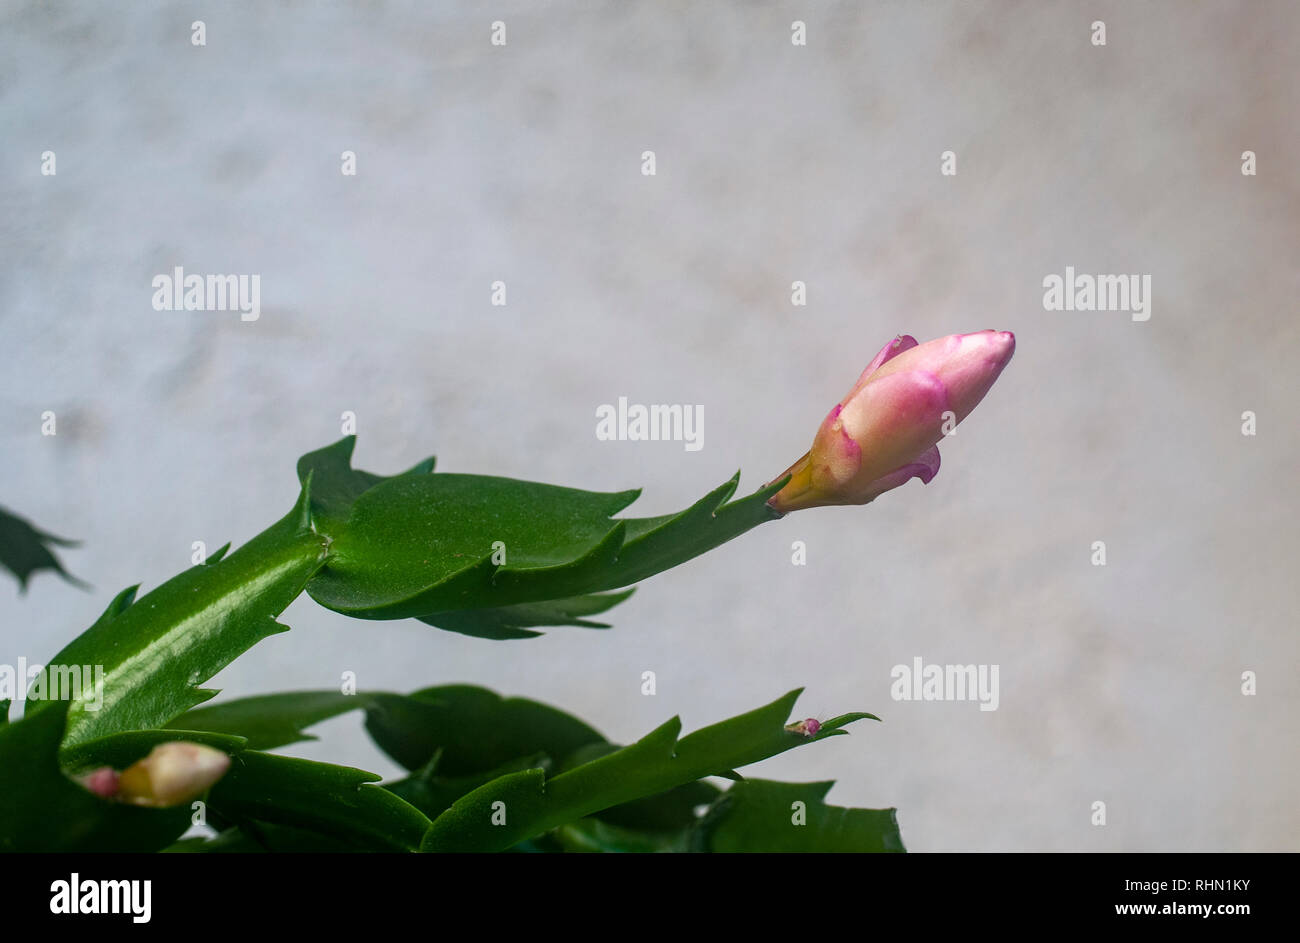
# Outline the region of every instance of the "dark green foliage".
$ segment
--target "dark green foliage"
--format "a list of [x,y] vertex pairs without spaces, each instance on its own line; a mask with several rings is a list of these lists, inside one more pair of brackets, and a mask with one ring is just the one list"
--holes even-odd
[[0,566],[8,570],[17,578],[20,590],[25,592],[30,576],[41,570],[52,570],[74,585],[89,588],[85,583],[68,573],[50,548],[55,546],[64,547],[78,547],[79,542],[61,538],[38,529],[28,521],[0,507]]
[[313,481],[312,513],[317,526],[332,540],[327,565],[308,583],[307,592],[320,604],[355,617],[374,619],[414,617],[450,630],[492,638],[526,638],[532,625],[581,624],[580,617],[601,612],[626,597],[593,595],[630,585],[693,558],[778,515],[765,502],[784,482],[778,481],[745,498],[729,502],[739,480],[738,475],[680,513],[654,518],[614,518],[637,498],[639,491],[593,492],[498,477],[432,473],[432,461],[388,479],[351,469],[352,437],[300,459],[299,478]]
[[189,808],[144,809],[100,799],[66,776],[61,769],[58,755],[68,704],[64,702],[38,714],[0,726],[0,850],[13,852],[102,851],[149,852],[164,848],[184,832],[190,822]]
[[[387,479],[351,468],[351,437],[299,460],[300,498],[290,514],[230,554],[229,545],[138,599],[136,586],[118,593],[95,623],[51,660],[52,678],[94,668],[103,676],[71,690],[47,679],[29,689],[24,717],[10,722],[7,701],[0,708],[0,850],[112,850],[216,853],[295,851],[902,851],[894,810],[839,809],[822,801],[831,783],[796,785],[744,779],[735,771],[786,751],[847,733],[846,725],[873,715],[853,712],[825,721],[813,737],[789,726],[799,690],[756,710],[683,736],[675,717],[629,746],[614,745],[587,723],[548,705],[467,685],[442,685],[410,693],[295,691],[198,706],[216,693],[199,686],[260,640],[284,630],[275,618],[304,590],[328,608],[366,619],[416,618],[449,631],[490,639],[528,638],[539,625],[607,626],[591,619],[630,596],[619,589],[671,568],[777,516],[765,503],[782,481],[734,501],[738,475],[680,513],[653,518],[619,518],[639,492],[593,492],[488,476],[434,474],[432,459]],[[190,806],[152,810],[98,798],[76,780],[97,768],[125,769],[167,739],[200,742],[230,755],[230,767],[204,797],[202,809],[217,836],[180,838],[190,824]],[[307,728],[353,710],[363,711],[365,727],[376,745],[409,773],[385,785],[366,771],[266,752],[312,738]],[[60,568],[45,548],[15,557],[0,545],[0,560],[24,581],[35,569]],[[22,531],[4,514],[0,535]],[[714,779],[734,781],[724,792]]]
[[[312,530],[307,512],[308,486],[304,488],[297,507],[282,520],[236,551],[214,563],[191,567],[135,602],[134,586],[118,595],[98,621],[53,658],[49,665],[70,670],[102,666],[105,678],[98,690],[82,690],[69,709],[67,740],[72,743],[123,731],[163,726],[185,711],[215,694],[198,686],[263,638],[287,630],[275,618],[302,590],[307,580],[325,561],[325,542]],[[58,702],[50,699],[28,701],[28,713],[35,713]]]

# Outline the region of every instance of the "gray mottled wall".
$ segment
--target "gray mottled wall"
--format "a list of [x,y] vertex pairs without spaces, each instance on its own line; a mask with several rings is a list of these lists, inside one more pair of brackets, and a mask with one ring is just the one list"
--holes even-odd
[[[803,686],[809,715],[871,709],[885,722],[760,765],[758,775],[805,781],[834,778],[833,803],[896,807],[910,849],[1297,849],[1298,712],[1296,430],[1300,135],[1295,125],[1300,8],[1284,0],[1239,8],[1225,3],[801,3],[195,4],[6,3],[0,6],[0,502],[85,543],[64,557],[96,589],[88,595],[43,575],[25,597],[0,591],[0,660],[48,658],[128,583],[151,587],[188,564],[192,541],[247,540],[293,501],[295,457],[338,437],[341,412],[358,414],[360,466],[391,473],[434,451],[443,470],[504,474],[603,489],[643,486],[645,514],[680,508],[742,467],[744,490],[771,478],[807,448],[817,424],[886,339],[999,328],[1018,334],[1017,356],[983,405],[944,447],[944,470],[862,507],[801,512],[650,582],[613,614],[614,630],[558,629],[532,642],[486,643],[412,623],[355,623],[300,599],[283,617],[294,631],[265,641],[215,680],[228,695],[336,685],[343,670],[386,690],[463,680],[556,703],[628,741],[677,712],[691,730]],[[171,269],[261,274],[262,316],[153,310],[150,280]],[[890,668],[914,659],[1000,665],[1000,706],[891,700]],[[704,405],[704,445],[596,441],[594,409],[618,399]],[[1042,278],[1070,264],[1082,272],[1150,274],[1152,314],[1044,311]],[[395,773],[348,716],[325,724],[299,753]],[[507,46],[489,44],[491,20],[507,22]],[[40,436],[42,411],[59,415],[58,436]],[[790,305],[791,281],[807,282],[808,305]],[[658,695],[640,695],[642,671],[657,671]],[[495,279],[508,283],[508,305],[488,303]],[[791,21],[807,22],[807,46],[790,44]],[[1258,672],[1258,695],[1242,696],[1241,672]],[[356,151],[358,175],[340,174],[341,151]],[[806,541],[808,566],[791,566],[792,541]],[[189,43],[195,18],[206,20],[207,46]],[[1241,175],[1242,151],[1257,152],[1258,175]],[[57,152],[57,176],[40,175],[44,150]],[[1108,825],[1089,824],[1095,800],[1107,802]],[[1106,21],[1107,45],[1090,43],[1092,20]],[[656,151],[657,175],[641,175],[642,151]],[[956,152],[957,175],[940,174],[942,151]],[[1090,563],[1095,540],[1107,542],[1107,566]],[[1240,434],[1245,410],[1257,414],[1258,435]]]

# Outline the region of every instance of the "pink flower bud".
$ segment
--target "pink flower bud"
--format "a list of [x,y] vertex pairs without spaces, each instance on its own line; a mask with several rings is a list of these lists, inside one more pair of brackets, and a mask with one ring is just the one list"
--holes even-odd
[[821,722],[815,718],[809,718],[788,725],[784,728],[789,732],[796,733],[809,737],[816,736],[821,728]]
[[768,503],[780,513],[824,505],[863,504],[917,476],[927,484],[938,471],[940,460],[936,444],[976,407],[1014,354],[1015,338],[1010,332],[987,331],[949,336],[918,345],[915,339],[904,334],[883,347],[845,398],[831,410],[818,431],[811,450],[787,470],[792,479]]
[[119,776],[116,798],[121,801],[143,806],[166,807],[183,804],[202,795],[226,773],[231,759],[226,753],[204,745],[185,741],[169,741],[155,746],[148,756],[125,769]]
[[117,794],[119,773],[111,767],[102,767],[94,770],[81,780],[86,789],[102,798],[111,798]]

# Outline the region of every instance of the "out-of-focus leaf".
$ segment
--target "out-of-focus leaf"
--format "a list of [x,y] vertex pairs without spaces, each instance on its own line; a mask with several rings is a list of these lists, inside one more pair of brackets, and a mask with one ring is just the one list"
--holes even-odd
[[[586,724],[554,708],[522,698],[504,698],[484,688],[454,685],[425,689],[410,696],[376,691],[347,696],[331,691],[308,691],[244,698],[197,708],[178,717],[169,727],[236,734],[248,738],[246,748],[265,750],[311,738],[303,728],[352,709],[367,709],[369,726],[378,744],[415,773],[384,786],[433,818],[462,795],[506,773],[531,768],[552,769],[548,749],[574,765],[619,749]],[[692,822],[692,809],[713,802],[719,790],[702,781],[599,813],[606,821],[651,830],[678,829]]]
[[79,542],[58,537],[38,529],[28,521],[0,507],[0,566],[8,570],[17,578],[21,592],[25,592],[31,574],[41,570],[53,570],[68,582],[83,588],[90,588],[87,584],[68,573],[50,548],[55,546],[69,548],[79,546]]
[[247,738],[247,748],[263,751],[317,738],[304,732],[305,728],[352,710],[364,708],[367,702],[365,695],[346,695],[336,691],[300,691],[244,698],[195,708],[176,718],[167,726],[182,729],[196,729],[235,734]]
[[[882,850],[902,850],[892,810],[840,810],[820,802],[830,784],[791,785],[793,799],[773,790],[784,785],[741,779],[734,769],[802,744],[847,733],[845,725],[875,716],[857,711],[830,718],[810,737],[787,724],[798,690],[767,707],[678,739],[675,719],[633,746],[621,749],[578,720],[549,706],[471,686],[451,685],[404,695],[373,691],[347,697],[331,692],[299,692],[239,700],[187,712],[175,724],[252,734],[265,743],[302,738],[302,728],[349,708],[364,707],[378,744],[415,773],[382,788],[424,816],[423,821],[382,801],[369,810],[312,811],[318,798],[312,778],[282,794],[267,770],[259,771],[268,787],[260,796],[270,808],[256,806],[259,787],[244,784],[239,802],[230,802],[230,784],[213,789],[209,817],[218,828],[238,824],[208,844],[184,843],[174,851],[314,850],[336,842],[348,850],[393,850],[379,836],[385,815],[397,814],[410,842],[422,826],[428,829],[424,850],[589,851],[702,851],[717,850],[738,850],[737,825],[755,816],[774,831],[768,836],[756,823],[753,850],[868,850],[877,838]],[[97,742],[65,752],[70,761],[90,753],[95,762],[135,759],[127,745],[135,734],[122,734],[100,742],[120,748],[114,756]],[[795,799],[805,802],[808,826],[791,836],[769,807],[779,799],[786,810]],[[326,778],[350,791],[374,776],[345,768],[327,767]],[[705,779],[713,775],[735,777],[738,786],[760,782],[761,789],[732,788],[725,794]],[[223,735],[169,730],[142,732],[149,740],[164,735],[196,740]],[[248,753],[271,764],[287,758]],[[490,824],[493,814],[505,814],[505,825]],[[133,750],[141,756],[150,743],[144,741]]]
[[770,705],[706,728],[680,739],[680,719],[674,718],[634,744],[549,778],[539,768],[501,776],[461,798],[434,821],[422,845],[425,851],[500,851],[547,831],[605,809],[664,792],[705,777],[754,763],[792,748],[846,732],[837,728],[823,730],[811,737],[785,729],[800,690],[795,690]]
[[449,685],[423,689],[410,695],[370,694],[365,727],[381,750],[409,770],[420,770],[439,754],[438,775],[459,778],[503,766],[523,756],[539,753],[562,758],[585,744],[605,741],[600,734],[580,720],[550,706],[523,698],[503,697],[487,689],[465,685]]
[[[258,847],[286,851],[290,845],[304,845],[309,833],[314,850],[415,850],[430,820],[394,793],[373,784],[379,777],[362,770],[246,750],[244,738],[210,731],[169,729],[124,732],[66,747],[62,756],[68,769],[81,770],[105,765],[121,769],[147,754],[156,744],[173,739],[204,743],[232,754],[231,768],[208,794],[210,819],[238,821]],[[189,826],[189,807],[183,806],[173,832],[154,846],[160,849]],[[133,808],[94,800],[112,810]],[[234,850],[225,843],[208,851]]]
[[594,817],[588,817],[559,827],[550,834],[559,851],[585,853],[650,853],[681,852],[687,850],[688,836],[684,829],[671,832],[653,832],[621,827]]
[[244,826],[224,830],[212,838],[195,837],[183,839],[161,850],[167,853],[243,854],[248,853],[354,853],[362,850],[326,835],[307,830],[263,822],[248,821]]
[[248,739],[248,748],[266,750],[308,738],[303,728],[354,709],[365,709],[367,729],[379,747],[417,776],[430,775],[436,758],[436,776],[446,779],[478,776],[531,755],[566,756],[589,744],[604,744],[602,736],[583,722],[555,708],[523,698],[505,698],[488,689],[467,685],[444,685],[405,694],[363,691],[351,696],[332,691],[301,691],[231,700],[191,710],[177,718],[170,726],[240,735]]
[[208,803],[217,814],[234,822],[263,822],[304,829],[360,849],[383,851],[416,851],[429,824],[428,818],[403,799],[374,783],[381,777],[358,769],[246,750],[234,757],[230,771],[211,790]]
[[190,808],[149,809],[117,803],[97,797],[62,773],[57,754],[69,704],[63,701],[44,711],[0,727],[0,850],[12,852],[147,852],[161,849],[183,834],[190,824]]
[[894,809],[862,809],[831,806],[822,801],[834,782],[792,784],[756,779],[747,779],[733,785],[719,801],[717,811],[708,816],[706,847],[712,852],[905,852]]
[[644,832],[674,832],[692,825],[697,819],[696,810],[713,802],[721,795],[721,790],[704,780],[681,785],[658,795],[636,800],[600,811],[592,817],[602,822],[628,829],[633,829]]

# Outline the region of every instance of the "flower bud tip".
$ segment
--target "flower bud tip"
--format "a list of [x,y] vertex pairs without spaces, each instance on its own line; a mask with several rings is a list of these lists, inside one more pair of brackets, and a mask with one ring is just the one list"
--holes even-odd
[[185,741],[170,741],[155,746],[148,756],[132,765],[120,774],[116,799],[136,805],[166,807],[183,804],[203,794],[225,774],[230,765],[230,757],[224,752],[201,744]]
[[777,513],[825,505],[865,504],[916,476],[928,484],[938,472],[940,461],[937,444],[974,410],[1015,353],[1015,337],[1011,332],[987,331],[944,337],[920,345],[910,335],[900,335],[885,345],[862,373],[849,393],[828,413],[816,435],[811,450],[786,470],[791,479],[767,502]]

